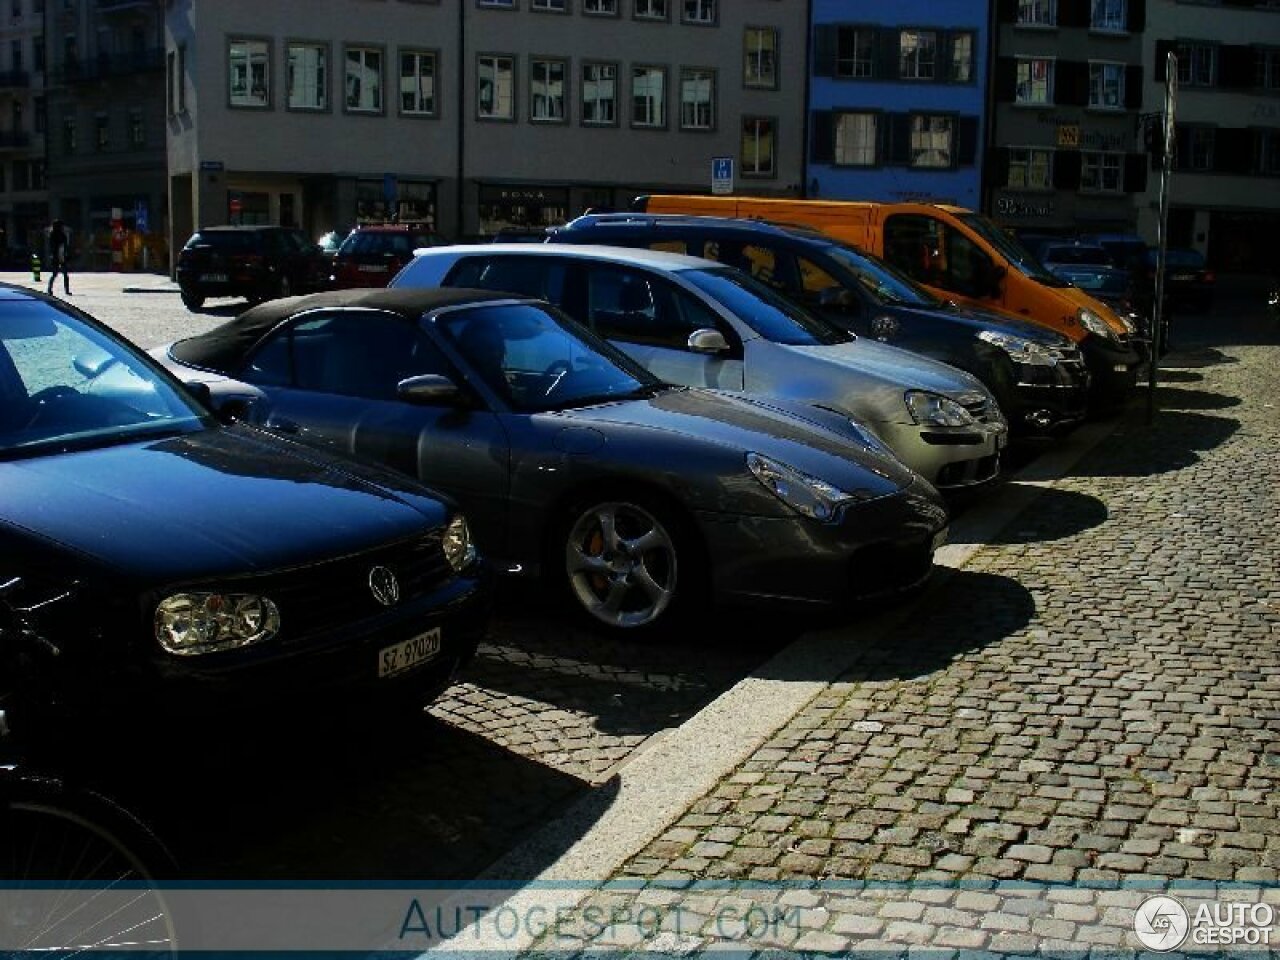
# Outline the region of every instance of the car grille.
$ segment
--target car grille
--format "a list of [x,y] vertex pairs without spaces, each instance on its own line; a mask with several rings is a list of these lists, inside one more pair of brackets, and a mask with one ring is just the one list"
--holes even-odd
[[987,397],[977,394],[964,394],[955,398],[976,421],[986,423],[995,422],[1001,419],[998,409]]
[[281,615],[281,638],[284,643],[299,642],[314,633],[366,619],[388,609],[375,599],[369,583],[370,572],[376,565],[391,569],[399,585],[398,606],[416,599],[448,579],[452,572],[442,551],[440,531],[435,531],[419,539],[311,566],[269,574],[219,586],[225,589],[248,590],[267,596],[277,604]]

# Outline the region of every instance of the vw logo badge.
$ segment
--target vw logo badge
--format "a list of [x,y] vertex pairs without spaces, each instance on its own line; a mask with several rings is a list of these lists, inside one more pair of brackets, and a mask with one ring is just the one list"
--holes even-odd
[[375,599],[383,606],[391,606],[397,603],[399,599],[399,584],[393,572],[384,566],[375,566],[370,571],[368,579],[370,589]]

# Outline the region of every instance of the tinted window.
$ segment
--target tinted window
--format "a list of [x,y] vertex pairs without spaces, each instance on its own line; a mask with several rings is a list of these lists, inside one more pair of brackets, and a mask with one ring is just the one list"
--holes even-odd
[[195,233],[187,243],[185,249],[190,249],[199,246],[206,246],[223,253],[238,253],[251,252],[259,249],[260,234],[249,231],[208,231]]
[[439,331],[455,348],[478,377],[514,409],[531,412],[561,409],[620,398],[654,386],[658,382],[606,344],[598,341],[571,321],[530,304],[479,307],[448,312],[434,320]]
[[[341,311],[308,316],[277,336],[289,339],[294,385],[299,389],[386,401],[395,400],[397,383],[409,377],[427,374],[452,375],[447,363],[426,335],[405,318],[366,311]],[[260,355],[270,375],[279,375],[278,346],[268,342],[252,360],[256,364]]]
[[480,257],[465,258],[456,265],[446,279],[446,285],[507,292],[546,300],[557,305],[563,305],[566,269],[565,264],[557,258],[509,256],[496,258]]
[[1047,263],[1080,264],[1106,266],[1112,265],[1112,258],[1105,249],[1098,247],[1068,245],[1047,247],[1045,253],[1041,259]]
[[588,281],[588,305],[589,325],[600,336],[608,339],[685,350],[691,333],[704,328],[717,329],[719,322],[715,314],[693,298],[681,293],[657,277],[623,267],[596,265],[590,269]]
[[344,255],[374,255],[392,253],[407,259],[412,256],[414,249],[433,246],[433,236],[426,233],[356,231],[343,244],[340,252]]
[[845,331],[793,304],[758,281],[737,269],[683,270],[680,275],[724,306],[764,338],[776,343],[790,345],[816,345],[846,342],[853,338]]
[[876,258],[870,257],[855,249],[839,245],[834,245],[825,249],[828,256],[847,271],[860,286],[879,302],[889,304],[908,304],[936,308],[942,304],[938,299],[907,276]]
[[1016,269],[1025,275],[1048,286],[1055,287],[1063,286],[1063,281],[1048,272],[1020,241],[988,219],[978,214],[967,213],[956,215],[960,220],[995,249]]

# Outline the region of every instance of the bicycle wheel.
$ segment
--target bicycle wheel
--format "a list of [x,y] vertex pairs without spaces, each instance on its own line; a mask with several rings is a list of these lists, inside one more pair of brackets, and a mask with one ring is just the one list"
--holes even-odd
[[71,957],[83,952],[129,951],[130,955],[177,956],[177,938],[172,908],[156,881],[171,867],[166,853],[143,826],[118,807],[96,794],[70,791],[55,782],[26,780],[16,785],[5,785],[0,811],[0,958],[39,951],[45,957]]

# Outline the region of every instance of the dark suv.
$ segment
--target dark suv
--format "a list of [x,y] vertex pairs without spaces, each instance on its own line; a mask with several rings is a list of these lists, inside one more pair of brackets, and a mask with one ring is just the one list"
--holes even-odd
[[944,302],[884,261],[816,231],[753,220],[675,215],[605,214],[584,216],[550,232],[549,242],[640,247],[699,256],[737,266],[790,298],[851,332],[944,362],[973,374],[995,395],[1013,430],[1026,434],[1044,434],[1075,424],[1085,416],[1088,374],[1077,347],[1067,338],[1045,328],[1007,316]]
[[176,273],[184,305],[193,310],[199,309],[208,297],[243,297],[253,302],[323,289],[326,284],[328,262],[319,248],[299,229],[276,226],[219,226],[202,228],[192,235],[178,256]]

